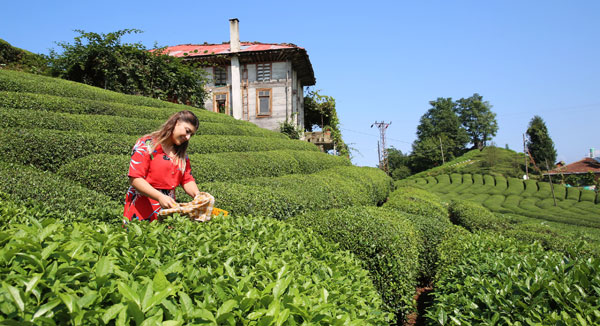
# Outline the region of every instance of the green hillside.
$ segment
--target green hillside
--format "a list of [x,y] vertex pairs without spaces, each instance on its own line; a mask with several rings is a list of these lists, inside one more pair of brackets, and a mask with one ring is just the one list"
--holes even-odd
[[[0,324],[23,325],[402,325],[416,311],[415,294],[418,287],[433,286],[432,303],[421,311],[428,325],[473,324],[518,324],[563,325],[600,324],[600,280],[598,199],[587,192],[557,186],[558,208],[549,204],[547,184],[511,178],[521,173],[515,152],[496,149],[470,152],[463,158],[393,185],[391,178],[379,169],[353,166],[347,158],[323,154],[314,146],[224,115],[143,97],[120,94],[72,82],[0,69],[0,251]],[[201,123],[188,148],[193,173],[200,189],[215,196],[216,206],[231,212],[205,223],[196,223],[178,215],[153,223],[134,221],[123,226],[122,217],[131,147],[139,137],[158,128],[171,114],[186,109],[194,111]],[[178,188],[177,199],[181,202],[191,199]]]
[[[477,149],[471,150],[459,157],[442,165],[416,174],[409,177],[409,179],[422,178],[444,174],[456,173],[471,174],[478,174],[501,175],[507,177],[522,177],[525,173],[525,155],[514,151],[489,145],[482,150]],[[534,170],[529,165],[530,173]]]

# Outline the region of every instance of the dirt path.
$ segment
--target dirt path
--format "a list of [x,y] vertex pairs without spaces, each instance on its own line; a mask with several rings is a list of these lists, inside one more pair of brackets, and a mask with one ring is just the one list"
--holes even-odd
[[424,316],[426,308],[430,306],[433,298],[431,293],[434,288],[430,287],[418,287],[415,294],[414,298],[417,303],[417,311],[413,313],[408,316],[406,321],[402,326],[422,326],[426,325],[426,320]]

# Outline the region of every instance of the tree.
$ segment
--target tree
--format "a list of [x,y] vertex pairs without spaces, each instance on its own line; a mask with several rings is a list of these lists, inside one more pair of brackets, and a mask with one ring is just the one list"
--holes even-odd
[[442,147],[444,158],[448,161],[462,154],[465,150],[466,145],[469,141],[469,136],[462,124],[457,112],[457,104],[450,98],[439,98],[435,101],[430,101],[431,108],[421,117],[420,122],[417,128],[417,140],[413,143],[411,157],[411,170],[416,173],[430,168],[442,164]]
[[532,119],[529,124],[526,134],[527,134],[527,140],[526,145],[529,152],[538,166],[545,167],[546,161],[550,167],[553,167],[557,156],[553,141],[550,137],[545,123],[541,117],[536,115]]
[[393,147],[387,149],[388,167],[389,165],[390,174],[394,180],[403,179],[411,175],[411,171],[409,167],[409,156],[404,154],[399,150]]
[[57,43],[64,50],[60,54],[53,50],[50,51],[49,63],[52,75],[98,87],[127,94],[142,95],[199,107],[203,107],[204,99],[207,93],[204,87],[206,76],[203,70],[186,63],[181,59],[164,54],[162,50],[148,51],[141,43],[121,43],[121,37],[128,34],[135,34],[143,32],[136,29],[126,29],[106,34],[100,34],[78,30],[79,36],[75,37],[73,44],[62,42]]
[[481,95],[476,93],[468,98],[462,98],[457,101],[458,113],[462,124],[470,138],[470,141],[474,148],[482,149],[485,145],[487,141],[491,140],[498,130],[498,126],[495,113],[491,111],[491,106],[488,101],[483,101]]

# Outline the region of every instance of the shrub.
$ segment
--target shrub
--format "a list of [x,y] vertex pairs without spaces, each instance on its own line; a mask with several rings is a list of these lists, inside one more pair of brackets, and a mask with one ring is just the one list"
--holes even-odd
[[581,192],[580,201],[585,202],[583,201],[594,203],[596,198],[596,192],[591,190],[587,190],[583,189]]
[[404,216],[413,223],[414,227],[419,231],[418,243],[419,259],[419,281],[421,285],[429,285],[435,276],[438,262],[438,254],[437,247],[446,237],[452,225],[450,222],[422,215],[408,214],[403,213]]
[[[63,113],[58,113],[35,110],[15,110],[11,108],[0,108],[0,127],[7,128],[48,129],[68,131],[79,131],[99,133],[112,133],[134,135],[140,136],[158,130],[164,122],[163,120],[124,117],[100,115],[86,115]],[[230,125],[219,123],[200,121],[196,135],[236,135],[253,136],[269,138],[283,138],[280,134],[272,132],[268,130],[256,127],[244,126],[238,124]]]
[[480,174],[473,174],[473,181],[474,185],[484,185],[484,183],[483,176]]
[[[3,153],[2,160],[16,162],[22,164],[31,164],[44,170],[57,171],[60,166],[78,158],[94,154],[129,154],[138,137],[129,135],[58,131],[56,130],[7,128],[0,136],[0,149]],[[278,139],[267,139],[258,137],[236,136],[199,135],[192,138],[189,144],[188,153],[240,152],[245,151],[260,151],[285,149],[318,151],[317,147],[307,142]]]
[[538,186],[538,182],[535,180],[528,179],[523,181],[525,185],[525,189],[522,195],[529,196],[535,196],[539,189]]
[[340,209],[317,211],[292,217],[288,221],[302,228],[309,228],[320,234],[325,238],[339,244],[341,249],[348,250],[362,260],[364,268],[370,271],[374,283],[381,295],[388,311],[393,312],[401,312],[400,317],[406,316],[412,308],[413,295],[416,284],[418,255],[417,246],[419,235],[409,220],[401,213],[380,208],[356,206]]
[[[217,153],[209,154],[190,154],[190,159],[192,167],[192,173],[197,182],[234,181],[241,179],[266,176],[271,177],[280,176],[288,174],[306,174],[340,165],[349,165],[350,163],[347,159],[318,152],[279,150],[278,151]],[[130,155],[116,155],[96,154],[83,157],[62,166],[56,173],[70,179],[76,181],[89,188],[109,196],[114,200],[122,201],[128,185],[127,173],[129,168]],[[307,164],[306,159],[310,162],[315,161],[314,166]]]
[[[381,170],[374,168],[346,167],[335,167],[315,174],[307,175],[290,175],[273,178],[257,178],[240,180],[236,183],[213,182],[198,185],[201,190],[211,193],[215,198],[216,206],[239,215],[259,215],[283,219],[310,211],[345,207],[359,205],[374,205],[384,200],[389,192],[391,179]],[[180,190],[177,198],[186,198]],[[370,173],[370,178],[363,177]]]
[[515,178],[507,178],[508,186],[507,190],[503,193],[506,195],[520,195],[525,189],[523,180]]
[[401,211],[409,214],[422,215],[430,218],[434,218],[443,221],[448,221],[448,213],[446,208],[442,204],[438,196],[425,190],[412,187],[400,187],[390,194],[389,200],[382,206],[385,207]]
[[199,120],[205,122],[226,123],[230,125],[241,125],[257,129],[259,128],[255,125],[245,121],[233,119],[229,116],[187,106],[180,106],[176,108],[155,107],[108,101],[102,100],[96,100],[85,98],[57,96],[45,94],[39,94],[24,92],[2,91],[1,76],[0,77],[0,107],[8,109],[23,110],[32,110],[48,112],[95,115],[103,115],[127,117],[131,118],[150,117],[153,119],[164,121],[173,114],[182,110],[191,110],[197,116]]
[[110,91],[76,82],[49,77],[8,70],[0,70],[0,91],[24,92],[57,96],[78,98],[114,102],[132,105],[146,106],[158,108],[170,108],[178,111],[190,109],[190,106],[181,105],[141,96],[133,95],[128,95]]
[[575,201],[579,201],[581,192],[578,188],[572,187],[567,187],[566,199],[574,200]]
[[505,220],[496,216],[486,208],[482,206],[472,202],[460,200],[453,200],[450,204],[448,209],[452,223],[463,227],[470,231],[491,230],[501,231],[507,228],[507,224]]
[[386,324],[392,316],[382,311],[382,302],[367,273],[354,256],[337,251],[337,246],[327,242],[309,230],[301,231],[289,224],[259,217],[239,217],[233,218],[220,218],[204,224],[170,218],[164,223],[133,222],[125,229],[119,226],[79,224],[67,228],[60,222],[48,220],[2,232],[0,270],[4,271],[0,293],[2,300],[0,320],[10,324],[25,324],[32,320],[37,325],[74,324],[100,325],[113,324],[161,324],[170,325],[193,324],[264,325],[275,323],[328,325],[345,324],[378,325]]
[[60,217],[69,211],[77,215],[79,219],[119,221],[123,207],[106,196],[85,188],[71,181],[51,173],[38,170],[34,168],[11,163],[0,162],[0,191],[9,195],[8,199],[22,205],[37,207],[41,210],[53,213],[55,217]]
[[600,294],[592,289],[600,287],[600,261],[596,259],[569,259],[559,254],[545,250],[539,246],[527,244],[495,235],[457,234],[445,241],[440,248],[440,266],[433,305],[428,310],[426,315],[430,320],[443,325],[452,323],[461,324],[493,324],[592,325],[600,323],[600,316],[597,312],[599,308]]

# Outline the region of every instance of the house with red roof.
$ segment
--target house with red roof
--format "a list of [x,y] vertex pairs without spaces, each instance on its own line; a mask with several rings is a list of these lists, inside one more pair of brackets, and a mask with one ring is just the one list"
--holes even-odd
[[239,19],[230,19],[230,41],[219,44],[190,44],[167,47],[165,51],[170,55],[183,58],[190,61],[197,61],[212,78],[207,85],[209,96],[205,103],[205,109],[233,116],[235,118],[252,122],[263,128],[279,131],[280,124],[286,121],[302,127],[304,123],[304,87],[315,85],[316,82],[313,69],[306,50],[293,44],[285,43],[277,44],[239,41]]
[[600,157],[588,157],[576,162],[558,167],[545,173],[544,175],[556,176],[556,175],[565,177],[570,176],[579,176],[584,175],[589,173],[593,173],[596,181],[600,180]]

